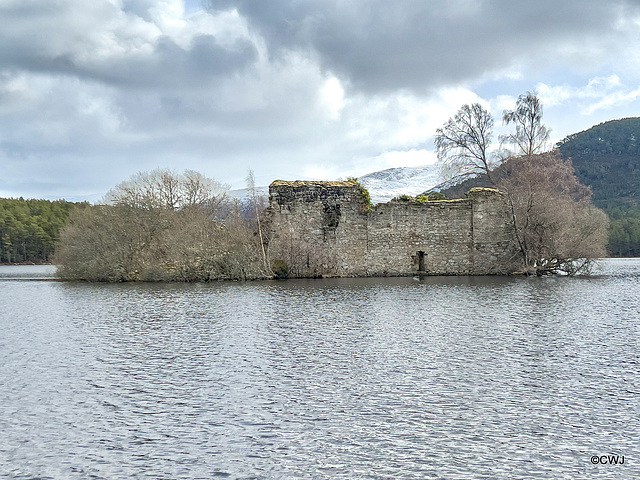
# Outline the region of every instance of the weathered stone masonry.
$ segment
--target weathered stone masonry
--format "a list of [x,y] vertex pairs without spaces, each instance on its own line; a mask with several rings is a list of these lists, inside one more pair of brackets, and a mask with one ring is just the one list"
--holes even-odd
[[269,224],[269,239],[268,251],[271,261],[286,264],[292,276],[373,276],[429,274],[457,274],[462,275],[511,273],[521,268],[522,262],[516,241],[506,196],[494,189],[472,189],[464,199],[427,202],[423,204],[394,201],[369,207],[365,202],[359,187],[348,182],[293,182],[277,180],[270,185]]

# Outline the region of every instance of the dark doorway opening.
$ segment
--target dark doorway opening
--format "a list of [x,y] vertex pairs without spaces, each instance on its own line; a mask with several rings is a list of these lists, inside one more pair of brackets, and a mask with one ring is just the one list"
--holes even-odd
[[420,272],[424,272],[425,270],[425,254],[422,250],[417,252],[418,266],[418,271]]

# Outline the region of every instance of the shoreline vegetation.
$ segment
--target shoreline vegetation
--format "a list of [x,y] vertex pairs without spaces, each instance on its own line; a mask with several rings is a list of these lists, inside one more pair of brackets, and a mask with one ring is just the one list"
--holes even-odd
[[[61,279],[100,282],[206,282],[220,280],[243,280],[288,278],[296,266],[268,258],[269,222],[266,197],[258,195],[251,181],[249,187],[249,196],[243,201],[231,198],[222,184],[193,171],[177,172],[157,169],[149,172],[141,172],[111,190],[101,205],[74,209],[60,235],[58,246],[52,259],[57,268],[56,276]],[[571,193],[533,186],[516,175],[510,176],[513,182],[524,184],[525,191],[542,199],[524,208],[514,194],[514,223],[519,230],[524,253],[529,255],[529,262],[523,261],[523,268],[512,274],[539,275],[553,273],[574,274],[587,272],[593,259],[606,256],[606,215],[591,206],[589,190],[571,181],[570,163],[561,162],[556,165],[554,156],[546,155],[525,160],[526,169],[518,168],[511,162],[512,170],[534,179],[531,170],[539,169],[536,165],[548,165],[543,174],[556,172],[561,167]],[[521,222],[525,220],[538,223],[533,228]],[[520,211],[527,211],[527,217],[520,218]],[[428,195],[419,201],[430,201]],[[433,198],[441,199],[441,195],[433,194]],[[513,183],[510,188],[517,191]]]
[[243,202],[230,197],[225,186],[194,171],[187,170],[182,173],[158,169],[148,172],[141,172],[110,191],[102,204],[73,211],[60,236],[60,242],[52,261],[57,265],[57,275],[60,279],[111,282],[150,281],[203,282],[217,280],[246,280],[270,277],[261,242],[261,223],[267,201],[255,193],[255,189],[251,185],[249,198]]

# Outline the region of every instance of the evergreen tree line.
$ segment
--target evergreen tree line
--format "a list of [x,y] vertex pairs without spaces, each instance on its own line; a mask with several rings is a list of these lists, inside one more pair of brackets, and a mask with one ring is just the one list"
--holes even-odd
[[609,251],[612,256],[621,257],[635,257],[640,256],[640,208],[626,207],[614,207],[604,210],[608,213],[610,220],[609,243]]
[[75,203],[62,200],[53,201],[17,198],[0,198],[0,263],[18,263],[22,262],[37,263],[45,263],[50,261],[59,238],[60,231],[65,224],[71,211],[77,208],[87,207],[88,203]]

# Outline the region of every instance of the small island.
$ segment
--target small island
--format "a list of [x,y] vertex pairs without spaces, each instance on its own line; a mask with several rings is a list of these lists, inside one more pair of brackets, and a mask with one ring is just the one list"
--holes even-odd
[[[506,160],[496,171],[506,188],[470,187],[464,198],[447,199],[438,191],[413,197],[402,195],[386,203],[373,205],[366,189],[355,178],[344,181],[275,181],[270,185],[268,200],[253,189],[243,201],[229,196],[220,184],[194,171],[179,173],[159,169],[141,173],[115,187],[102,204],[74,209],[61,233],[54,259],[60,279],[117,282],[140,281],[198,281],[336,277],[446,275],[573,274],[587,271],[593,260],[606,255],[607,215],[590,204],[590,191],[576,180],[568,163],[557,158],[555,152]],[[541,172],[553,182],[539,180]]]

